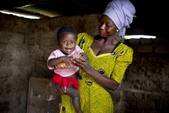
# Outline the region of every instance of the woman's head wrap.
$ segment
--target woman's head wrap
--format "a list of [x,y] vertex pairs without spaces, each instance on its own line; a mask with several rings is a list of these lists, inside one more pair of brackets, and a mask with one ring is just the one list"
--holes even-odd
[[126,29],[127,28],[131,27],[129,25],[132,23],[133,19],[134,15],[135,17],[135,13],[136,11],[134,5],[128,0],[113,0],[107,5],[106,9],[103,14],[107,15],[108,17],[112,19],[112,20],[115,24],[116,26],[119,30],[119,36],[123,36],[122,37],[125,35]]

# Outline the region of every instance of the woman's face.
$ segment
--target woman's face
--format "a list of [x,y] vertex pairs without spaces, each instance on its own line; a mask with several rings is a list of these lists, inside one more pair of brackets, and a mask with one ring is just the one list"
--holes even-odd
[[106,15],[102,15],[102,16],[99,21],[99,32],[100,36],[104,37],[108,37],[116,35],[114,34],[117,33],[117,28],[113,21],[107,16]]
[[59,39],[58,45],[60,50],[66,55],[67,55],[71,54],[74,50],[76,45],[76,35],[72,33],[68,32],[64,32],[66,33],[63,33]]

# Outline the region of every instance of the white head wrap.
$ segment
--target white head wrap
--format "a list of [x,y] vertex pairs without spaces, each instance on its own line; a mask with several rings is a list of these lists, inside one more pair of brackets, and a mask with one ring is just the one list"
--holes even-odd
[[135,13],[136,11],[134,5],[128,0],[113,0],[107,5],[106,9],[103,14],[107,15],[108,17],[112,19],[112,20],[115,24],[116,26],[119,30],[119,36],[123,36],[122,37],[125,35],[126,29],[127,28],[131,27],[129,25],[132,23],[133,19],[134,15],[135,17]]

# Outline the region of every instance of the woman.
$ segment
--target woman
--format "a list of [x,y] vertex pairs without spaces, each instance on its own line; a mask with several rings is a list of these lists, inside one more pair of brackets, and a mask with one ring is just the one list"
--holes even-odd
[[[82,48],[88,57],[88,60],[84,61],[80,59],[72,59],[72,61],[76,66],[80,67],[80,74],[83,78],[79,80],[80,86],[79,90],[81,101],[81,106],[83,113],[113,113],[113,102],[111,96],[107,90],[114,90],[118,87],[122,80],[124,75],[127,68],[132,62],[133,56],[133,52],[132,48],[131,48],[117,40],[117,37],[122,37],[125,35],[126,29],[132,22],[135,12],[135,8],[132,3],[128,0],[114,0],[109,3],[99,21],[99,35],[94,37],[88,34],[84,33],[80,33],[78,36],[77,44]],[[60,113],[75,113],[71,100],[67,95],[62,96],[62,101]]]

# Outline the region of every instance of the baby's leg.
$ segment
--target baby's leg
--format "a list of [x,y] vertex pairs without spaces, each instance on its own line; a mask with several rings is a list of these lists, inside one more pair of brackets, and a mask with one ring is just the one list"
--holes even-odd
[[72,86],[66,89],[66,93],[72,98],[73,104],[77,113],[82,113],[80,106],[80,95],[78,91],[79,90],[77,90]]

